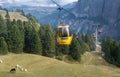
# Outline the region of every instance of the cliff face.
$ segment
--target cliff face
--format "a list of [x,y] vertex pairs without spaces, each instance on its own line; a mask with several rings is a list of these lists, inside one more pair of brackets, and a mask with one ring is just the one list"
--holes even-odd
[[78,0],[78,2],[74,8],[73,7],[72,11],[76,16],[76,17],[80,18],[82,17],[86,18],[84,20],[82,19],[78,19],[83,21],[79,22],[83,24],[82,25],[80,24],[76,25],[78,29],[78,26],[81,30],[79,31],[86,32],[93,32],[94,30],[93,24],[97,24],[97,23],[101,24],[100,27],[100,29],[102,29],[104,34],[103,35],[111,36],[115,38],[119,38],[120,40],[120,32],[119,34],[120,26],[120,0]]
[[114,24],[116,20],[117,21],[119,18],[120,20],[120,0],[79,0],[75,7],[74,6],[73,12],[76,16],[81,17],[81,16],[94,17],[98,17],[103,16],[103,20],[104,19],[110,24]]

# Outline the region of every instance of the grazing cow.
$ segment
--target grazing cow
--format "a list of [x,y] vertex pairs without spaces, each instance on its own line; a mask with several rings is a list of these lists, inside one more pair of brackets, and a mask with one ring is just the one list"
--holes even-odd
[[11,73],[15,73],[16,71],[15,67],[14,69],[13,67],[10,71]]

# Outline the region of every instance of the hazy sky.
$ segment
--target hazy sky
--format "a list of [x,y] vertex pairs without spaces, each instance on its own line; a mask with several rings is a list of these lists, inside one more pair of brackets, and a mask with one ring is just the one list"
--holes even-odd
[[[37,6],[41,5],[42,6],[54,6],[54,4],[50,1],[52,0],[0,0],[0,5],[3,5],[4,3],[7,4],[5,3],[16,5],[26,5]],[[61,5],[65,5],[72,2],[77,1],[78,0],[53,0],[59,3]]]

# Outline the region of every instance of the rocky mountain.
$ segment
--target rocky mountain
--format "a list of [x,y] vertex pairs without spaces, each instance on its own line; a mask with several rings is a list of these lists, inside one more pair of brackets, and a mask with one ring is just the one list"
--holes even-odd
[[[116,38],[120,37],[120,32],[119,34],[120,26],[119,28],[120,22],[120,0],[108,0],[110,1],[102,0],[79,0],[77,4],[76,3],[76,7],[71,11],[78,17],[84,17],[88,18],[85,20],[88,21],[83,23],[91,22],[92,24],[90,25],[91,24],[86,25],[89,27],[88,29],[90,29],[91,26],[93,24],[100,23],[100,26],[103,31],[103,32],[105,35],[109,35],[115,38]],[[86,29],[86,26],[83,27],[82,28]]]
[[[119,32],[120,28],[119,24],[120,26],[120,0],[78,0],[78,1],[75,6],[72,9],[68,10],[72,13],[71,14],[65,11],[62,12],[62,19],[65,23],[69,24],[71,28],[75,31],[83,33],[83,32],[88,33],[94,33],[95,31],[96,26],[99,25],[99,29],[102,30],[103,34],[102,33],[103,38],[105,36],[111,36],[116,39],[120,39],[120,34]],[[58,19],[57,15],[59,14],[55,13],[50,15],[49,15],[45,17],[47,19],[43,20],[45,19],[39,20],[43,23],[50,22],[54,25],[57,26]]]

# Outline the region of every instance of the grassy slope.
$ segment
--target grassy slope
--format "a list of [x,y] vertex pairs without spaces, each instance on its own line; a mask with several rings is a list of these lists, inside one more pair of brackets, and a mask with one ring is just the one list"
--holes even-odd
[[[3,60],[3,64],[0,64],[0,77],[120,77],[120,70],[119,68],[111,67],[103,65],[96,65],[90,64],[86,64],[86,62],[81,64],[72,64],[64,63],[64,62],[53,59],[51,59],[49,58],[36,55],[26,54],[8,54],[10,55],[0,56],[0,60],[1,59]],[[16,73],[9,73],[9,70],[16,65],[17,64],[18,64],[22,66],[23,68],[27,68],[28,70],[28,72],[23,72],[19,70],[18,69]]]
[[[20,14],[22,13],[19,12],[9,12],[10,18],[11,20],[15,19],[15,20],[28,21],[27,17],[26,17]],[[6,11],[2,10],[0,10],[0,16],[1,14],[4,19],[5,19],[6,13]],[[36,23],[35,28],[38,32],[40,25],[39,23]]]
[[[18,12],[9,12],[10,18],[11,20],[16,19],[17,20],[28,21],[28,19],[24,16],[20,14],[22,13]],[[6,11],[2,10],[0,10],[0,15],[4,16],[3,17],[4,19],[6,15]]]

